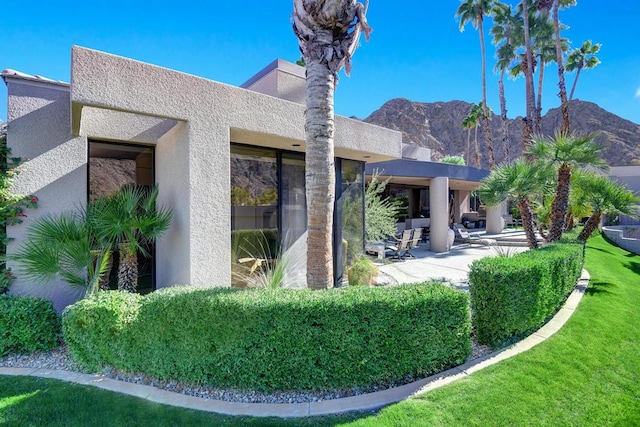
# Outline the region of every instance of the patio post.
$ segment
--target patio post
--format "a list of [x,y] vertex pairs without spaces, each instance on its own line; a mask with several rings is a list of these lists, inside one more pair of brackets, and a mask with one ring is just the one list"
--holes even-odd
[[431,219],[430,226],[430,231],[431,251],[438,252],[446,252],[450,249],[448,243],[449,219],[449,177],[435,177],[430,180],[430,215]]
[[486,220],[487,218],[486,227],[486,232],[489,234],[496,234],[501,233],[504,228],[504,220],[502,217],[503,208],[503,204],[487,207]]

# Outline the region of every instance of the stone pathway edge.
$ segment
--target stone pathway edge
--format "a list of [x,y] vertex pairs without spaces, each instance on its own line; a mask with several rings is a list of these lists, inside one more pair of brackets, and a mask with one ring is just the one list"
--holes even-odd
[[229,415],[287,418],[332,415],[348,412],[374,410],[424,392],[430,391],[465,377],[475,372],[526,351],[545,340],[557,332],[573,314],[584,294],[590,279],[588,272],[584,269],[577,284],[565,303],[555,316],[541,328],[521,341],[508,347],[429,377],[401,386],[381,391],[337,399],[314,402],[279,404],[231,402],[216,400],[208,400],[160,389],[150,386],[119,381],[93,374],[86,374],[68,371],[28,368],[0,368],[0,375],[15,376],[30,376],[56,379],[100,388],[146,399],[157,403]]

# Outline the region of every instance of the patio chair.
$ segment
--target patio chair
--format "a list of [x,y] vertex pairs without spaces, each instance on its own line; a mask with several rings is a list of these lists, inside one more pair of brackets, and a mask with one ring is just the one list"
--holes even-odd
[[413,231],[410,241],[410,243],[409,248],[405,251],[405,256],[409,256],[413,258],[415,258],[415,257],[411,252],[412,249],[419,247],[419,245],[422,239],[422,228],[414,228]]
[[479,233],[470,233],[462,224],[453,223],[453,229],[455,233],[455,240],[470,244],[477,244],[486,246],[495,245],[497,242],[493,239],[486,239],[480,238]]
[[522,226],[522,220],[520,219],[514,219],[512,215],[503,215],[504,221],[505,219],[505,224],[506,228],[512,227],[515,228],[519,226]]
[[396,239],[396,241],[384,247],[393,252],[391,258],[400,260],[404,260],[407,253],[411,248],[413,231],[412,229],[408,229],[403,231],[400,239]]

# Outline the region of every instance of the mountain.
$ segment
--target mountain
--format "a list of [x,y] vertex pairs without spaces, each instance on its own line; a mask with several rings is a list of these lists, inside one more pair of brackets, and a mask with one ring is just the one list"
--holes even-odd
[[[459,155],[466,152],[467,140],[467,130],[462,128],[462,122],[469,112],[473,104],[461,101],[426,103],[415,102],[402,98],[397,98],[388,101],[363,121],[382,126],[402,132],[404,143],[412,143],[432,149],[432,159],[437,160],[446,155]],[[579,134],[599,132],[596,141],[604,147],[603,154],[611,166],[640,164],[640,125],[624,119],[601,108],[594,103],[577,100],[573,100],[570,105],[571,130]],[[509,120],[509,137],[510,159],[522,155],[521,133],[522,129],[522,116]],[[499,115],[493,114],[490,122],[496,162],[500,163],[505,158],[502,140],[501,120]],[[542,118],[542,135],[553,135],[555,129],[559,128],[561,121],[560,107],[548,111]],[[488,166],[485,140],[480,126],[478,132],[483,168]],[[474,129],[472,129],[470,139],[472,159],[474,151]]]

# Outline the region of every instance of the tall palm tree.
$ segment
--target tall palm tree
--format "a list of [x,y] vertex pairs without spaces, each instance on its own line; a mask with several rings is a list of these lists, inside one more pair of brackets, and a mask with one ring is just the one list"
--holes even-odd
[[561,108],[562,118],[561,133],[568,135],[570,131],[570,125],[569,106],[564,75],[564,51],[562,45],[560,34],[561,26],[559,19],[559,9],[568,7],[576,4],[576,0],[553,0],[553,4],[552,8],[554,28],[554,36],[556,51],[556,61],[558,68],[558,78],[559,96],[561,100]]
[[306,67],[306,79],[307,87],[305,120],[306,142],[306,171],[305,175],[308,223],[307,274],[308,286],[313,289],[324,289],[333,287],[333,250],[332,243],[333,221],[333,207],[335,195],[334,148],[334,92],[338,72],[344,67],[348,76],[351,68],[351,58],[358,44],[360,33],[364,33],[367,40],[371,30],[366,21],[366,8],[360,3],[354,0],[294,0],[293,26]]
[[472,116],[472,112],[470,112],[468,116],[464,118],[462,124],[462,128],[467,130],[466,156],[465,161],[466,159],[466,164],[471,164],[470,159],[470,141],[471,129],[474,127],[477,120],[476,118]]
[[526,152],[531,145],[532,141],[535,117],[535,90],[533,80],[534,67],[535,69],[533,50],[531,41],[529,16],[530,10],[530,2],[526,0],[522,0],[520,5],[519,10],[522,15],[523,21],[524,48],[525,50],[523,58],[522,70],[525,76],[526,96],[526,116],[523,123],[522,139],[523,141],[523,152]]
[[113,246],[118,248],[119,254],[118,283],[118,289],[133,292],[137,290],[138,268],[137,253],[148,256],[146,246],[162,235],[169,227],[172,215],[168,208],[156,206],[158,191],[158,186],[151,189],[135,186],[125,186],[115,193],[102,199],[96,199],[94,208],[95,214],[90,216],[92,227],[100,240],[112,242]]
[[553,242],[561,239],[566,219],[569,197],[569,193],[572,171],[577,165],[587,165],[606,169],[606,164],[599,155],[602,149],[594,140],[597,135],[593,133],[585,136],[568,135],[557,130],[554,138],[542,137],[536,138],[529,154],[540,160],[548,163],[557,167],[557,181],[555,193],[551,208],[550,218],[551,222],[547,240]]
[[489,206],[494,206],[508,200],[516,203],[520,212],[529,248],[538,248],[538,243],[534,226],[532,211],[532,201],[541,195],[548,186],[553,172],[548,164],[540,162],[531,162],[520,158],[511,163],[503,163],[491,172],[489,176],[482,180],[478,190],[481,200]]
[[492,12],[494,25],[490,31],[493,37],[493,42],[497,49],[496,52],[497,61],[494,70],[499,72],[499,77],[498,84],[502,131],[502,145],[504,153],[504,160],[508,162],[510,154],[508,122],[506,100],[504,88],[504,77],[505,73],[516,57],[516,46],[514,38],[518,20],[514,14],[511,6],[501,2],[496,1]]
[[459,27],[460,31],[464,31],[465,26],[469,21],[478,30],[481,48],[482,68],[482,96],[483,112],[482,117],[483,130],[487,147],[488,160],[490,169],[495,168],[495,162],[493,145],[489,123],[489,117],[487,109],[486,82],[486,58],[483,26],[484,16],[491,13],[493,4],[493,0],[464,0],[460,5],[456,13],[459,20]]
[[572,182],[576,196],[580,203],[591,207],[591,214],[586,222],[584,227],[578,237],[579,240],[586,241],[600,224],[601,219],[603,214],[624,214],[632,217],[636,217],[640,216],[640,210],[638,204],[640,204],[640,199],[625,187],[605,176],[593,173],[578,173],[573,177]]
[[572,50],[568,55],[567,62],[566,71],[570,72],[577,70],[575,79],[573,83],[569,98],[570,102],[573,98],[574,93],[582,69],[592,69],[600,63],[599,59],[594,55],[599,52],[601,45],[592,43],[591,40],[586,40],[580,48]]

